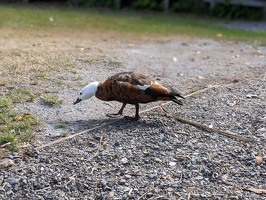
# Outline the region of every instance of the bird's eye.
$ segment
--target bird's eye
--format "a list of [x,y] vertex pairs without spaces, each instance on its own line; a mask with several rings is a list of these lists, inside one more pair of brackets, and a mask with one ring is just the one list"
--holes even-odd
[[82,93],[79,94],[82,95]]

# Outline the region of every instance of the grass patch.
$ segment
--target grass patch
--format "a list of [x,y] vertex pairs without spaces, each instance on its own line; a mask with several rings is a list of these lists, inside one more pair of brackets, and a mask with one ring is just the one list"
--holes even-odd
[[42,99],[44,103],[50,106],[60,105],[62,104],[62,100],[59,100],[58,96],[57,96],[53,94],[48,94],[44,96],[43,95]]
[[31,90],[32,89],[30,89],[26,87],[21,87],[14,89],[10,90],[8,94],[12,100],[13,103],[19,103],[28,102],[32,102],[36,97]]
[[66,137],[70,134],[67,132],[63,132],[59,135],[62,137]]
[[55,126],[55,128],[64,128],[65,126],[66,125],[61,122],[57,122]]
[[229,29],[227,28],[215,26],[218,21],[212,18],[199,18],[198,16],[179,14],[155,14],[151,12],[129,12],[99,11],[87,9],[85,10],[63,10],[34,8],[16,7],[0,7],[0,25],[3,29],[4,27],[13,28],[20,28],[32,30],[48,29],[57,30],[70,30],[102,32],[112,31],[128,33],[134,33],[146,35],[183,35],[193,37],[204,37],[217,38],[217,33],[225,39],[234,40],[248,41],[253,43],[255,41],[260,44],[266,44],[266,31],[250,31]]
[[28,142],[34,137],[34,133],[29,133],[28,131],[32,130],[35,126],[39,124],[38,120],[33,116],[30,116],[32,115],[26,113],[18,115],[18,114],[10,111],[9,108],[13,104],[12,99],[4,96],[0,98],[0,145],[6,144],[7,142],[7,147],[12,151],[17,151],[18,149],[17,145],[24,142]]
[[113,60],[109,59],[108,62],[109,65],[116,66],[122,66],[122,62],[121,61]]
[[191,89],[186,92],[189,94],[191,94],[196,92],[198,90],[194,89]]

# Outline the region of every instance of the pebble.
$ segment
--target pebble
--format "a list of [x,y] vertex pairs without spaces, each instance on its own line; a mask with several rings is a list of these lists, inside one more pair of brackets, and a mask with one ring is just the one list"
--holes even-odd
[[126,184],[126,180],[124,179],[120,179],[119,184],[121,185],[125,185]]
[[129,162],[127,158],[125,157],[126,158],[122,158],[120,161],[121,164],[127,164]]
[[109,197],[112,198],[113,198],[115,194],[114,191],[110,191],[112,192],[109,192]]
[[132,176],[128,174],[127,175],[126,173],[125,178],[128,179],[132,178]]
[[148,174],[148,176],[151,180],[152,179],[156,178],[157,174]]
[[3,158],[5,159],[1,159],[0,162],[0,169],[4,169],[9,167],[13,165],[14,165],[14,161],[8,158]]
[[169,162],[169,166],[175,166],[176,164],[176,162]]
[[128,187],[124,187],[124,190],[122,191],[126,192],[130,191],[130,188]]
[[162,160],[158,158],[154,158],[154,159],[156,162],[160,162],[161,164]]
[[6,178],[6,182],[7,182],[12,185],[17,184],[19,183],[20,179],[21,178],[8,178],[7,180]]

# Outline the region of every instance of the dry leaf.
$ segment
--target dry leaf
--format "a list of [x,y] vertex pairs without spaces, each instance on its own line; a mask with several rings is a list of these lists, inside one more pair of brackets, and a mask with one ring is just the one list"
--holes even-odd
[[197,76],[197,78],[201,80],[206,79],[202,76]]
[[261,156],[256,156],[256,163],[258,164],[262,163],[263,159]]
[[26,119],[30,117],[30,114],[29,113],[25,113],[20,115],[19,115],[15,117],[15,119],[16,121],[20,121],[26,118]]
[[258,194],[262,194],[262,193],[266,194],[266,189],[262,189],[254,188],[250,187],[252,188],[246,188],[242,189],[245,190],[257,193]]

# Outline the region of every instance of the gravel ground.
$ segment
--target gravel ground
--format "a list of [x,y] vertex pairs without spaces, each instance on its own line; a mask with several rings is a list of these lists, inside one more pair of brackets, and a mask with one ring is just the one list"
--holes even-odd
[[[0,198],[5,199],[265,199],[265,195],[245,190],[249,188],[266,189],[266,153],[265,142],[266,138],[265,125],[266,111],[265,90],[266,75],[265,66],[266,47],[254,47],[243,43],[227,42],[202,39],[176,38],[146,40],[141,42],[105,41],[95,44],[92,48],[93,41],[77,40],[67,43],[58,41],[54,43],[55,54],[64,49],[66,54],[76,65],[77,73],[82,79],[78,85],[69,72],[58,72],[64,74],[66,84],[72,84],[72,86],[52,86],[60,89],[58,94],[63,101],[62,106],[46,107],[38,98],[33,102],[21,105],[17,110],[25,110],[36,114],[42,122],[36,139],[31,143],[30,147],[19,153],[6,153],[0,164],[10,166],[0,170]],[[258,140],[257,144],[246,143],[208,132],[165,116],[158,108],[141,113],[142,120],[135,122],[130,122],[123,119],[115,120],[107,118],[105,114],[109,112],[115,112],[121,105],[115,102],[105,103],[94,98],[73,107],[72,103],[76,97],[76,92],[89,81],[103,80],[115,72],[136,70],[180,89],[186,94],[190,91],[204,88],[211,84],[220,86],[187,98],[183,107],[171,103],[164,105],[166,109],[178,116],[215,128]],[[90,128],[100,126],[101,127],[41,148],[42,145],[58,140],[58,134],[68,132],[70,136]],[[97,51],[106,56],[91,63],[83,61],[90,52],[83,51],[89,46],[93,54]],[[153,107],[155,103],[141,105],[141,111]],[[134,114],[133,105],[126,108],[126,114]],[[64,124],[63,128],[54,128],[57,122]],[[75,45],[84,50],[76,51]],[[120,63],[110,62],[110,59]]]

